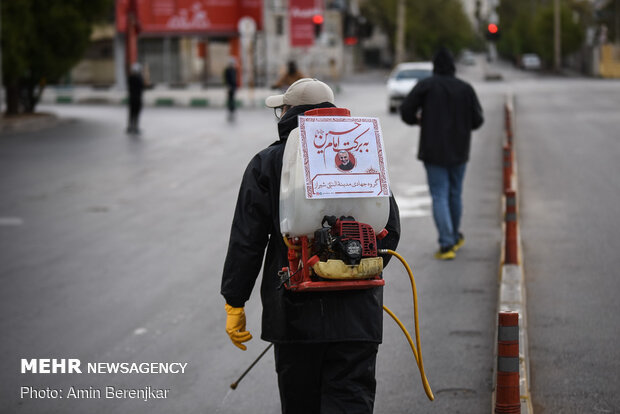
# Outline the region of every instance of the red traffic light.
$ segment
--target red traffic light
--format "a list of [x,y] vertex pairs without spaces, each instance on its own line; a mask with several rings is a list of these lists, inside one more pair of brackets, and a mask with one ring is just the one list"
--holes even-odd
[[491,22],[488,26],[488,32],[492,34],[496,34],[498,31],[498,26],[496,24],[492,23]]
[[312,18],[312,22],[317,25],[318,25],[322,24],[324,20],[323,16],[319,14],[314,14]]

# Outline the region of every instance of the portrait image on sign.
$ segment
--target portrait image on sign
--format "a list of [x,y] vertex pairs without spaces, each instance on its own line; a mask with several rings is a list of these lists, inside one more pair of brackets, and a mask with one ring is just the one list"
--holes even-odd
[[299,118],[300,132],[300,145],[304,167],[304,174],[307,199],[318,198],[389,197],[389,185],[383,143],[378,118],[332,117],[313,117],[303,116]]

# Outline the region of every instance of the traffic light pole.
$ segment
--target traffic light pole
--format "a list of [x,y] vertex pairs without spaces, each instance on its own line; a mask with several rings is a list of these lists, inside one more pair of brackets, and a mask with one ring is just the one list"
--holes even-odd
[[495,42],[489,42],[488,45],[489,60],[490,62],[494,62],[497,61],[497,50]]

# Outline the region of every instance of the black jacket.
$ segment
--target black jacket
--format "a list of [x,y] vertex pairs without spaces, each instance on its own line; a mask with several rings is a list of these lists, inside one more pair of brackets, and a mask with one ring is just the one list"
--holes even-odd
[[142,102],[142,96],[144,88],[144,81],[142,75],[138,73],[131,73],[128,77],[129,103],[133,106],[141,106]]
[[[317,105],[297,106],[287,111],[278,125],[280,140],[258,153],[250,162],[243,176],[233,220],[227,256],[224,265],[221,292],[228,304],[234,307],[242,307],[249,298],[259,273],[266,246],[261,287],[261,295],[263,307],[261,339],[277,343],[351,341],[363,341],[382,342],[382,288],[353,291],[323,292],[290,292],[283,288],[279,289],[278,271],[287,266],[287,249],[282,239],[279,221],[279,195],[283,153],[289,133],[298,126],[298,116],[310,109],[321,107],[333,107],[329,102]],[[390,202],[390,215],[386,228],[389,232],[388,236],[379,242],[379,248],[396,249],[400,235],[400,225],[398,208],[392,196]],[[384,264],[389,259],[384,256]]]
[[[444,166],[449,166],[461,164],[468,161],[472,129],[476,129],[482,125],[483,121],[482,109],[475,92],[471,85],[455,77],[455,67],[451,54],[442,48],[436,55],[433,62],[434,66],[433,75],[418,82],[402,103],[400,111],[402,120],[406,123],[412,125],[420,123],[421,127],[418,157],[421,161]],[[421,122],[418,118],[418,113],[421,109]]]
[[237,72],[236,68],[232,66],[228,66],[225,70],[224,72],[224,76],[225,84],[228,88],[230,90],[235,90],[237,87]]

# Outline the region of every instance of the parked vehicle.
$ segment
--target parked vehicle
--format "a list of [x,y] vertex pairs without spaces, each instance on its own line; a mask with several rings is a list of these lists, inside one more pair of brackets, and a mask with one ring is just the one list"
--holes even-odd
[[413,88],[418,81],[432,75],[433,66],[432,62],[406,62],[398,65],[394,68],[389,77],[387,82],[388,102],[388,109],[390,113],[396,113],[404,99]]
[[537,54],[531,53],[527,53],[522,56],[521,61],[521,67],[526,70],[540,70],[542,66],[541,60],[539,56]]
[[465,65],[474,65],[476,64],[476,60],[475,56],[473,52],[469,50],[464,50],[461,55],[460,62]]

